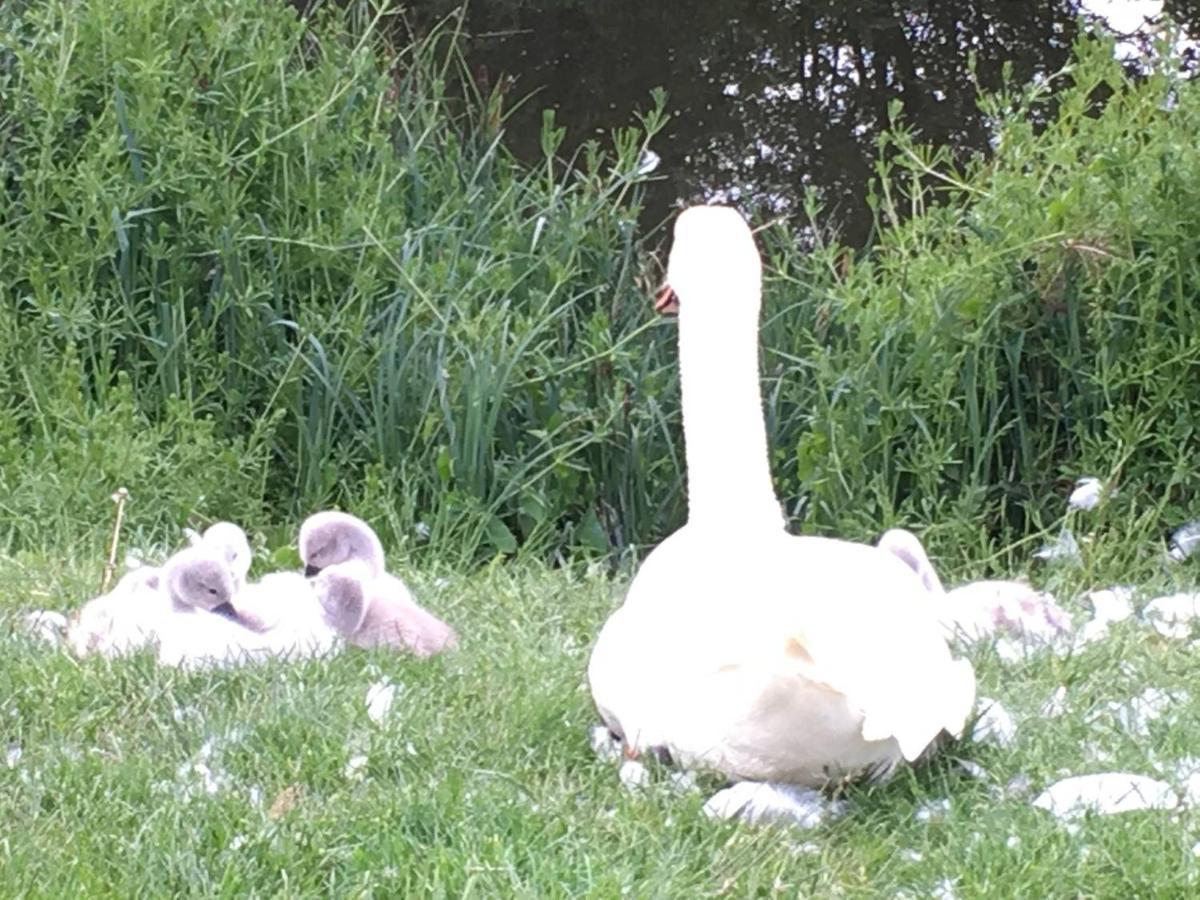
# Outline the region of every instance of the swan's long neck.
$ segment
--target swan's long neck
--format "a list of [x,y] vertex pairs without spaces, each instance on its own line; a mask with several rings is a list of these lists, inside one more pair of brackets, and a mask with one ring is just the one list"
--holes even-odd
[[689,311],[686,297],[681,297],[679,328],[680,372],[688,491],[689,525],[718,526],[732,536],[745,529],[782,529],[784,521],[771,479],[766,429],[759,381],[758,318],[746,315],[747,310],[730,309],[733,322],[716,313],[746,300],[739,297],[706,298]]

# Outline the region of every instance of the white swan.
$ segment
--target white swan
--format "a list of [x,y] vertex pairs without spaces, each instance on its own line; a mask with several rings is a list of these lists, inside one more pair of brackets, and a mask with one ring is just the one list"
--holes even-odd
[[329,622],[349,643],[366,648],[387,646],[407,650],[419,657],[429,657],[457,646],[457,637],[450,627],[414,602],[398,580],[375,577],[368,564],[358,559],[325,567],[314,579],[314,588]]
[[728,208],[698,207],[679,215],[668,268],[668,283],[678,301],[680,370],[688,483],[688,522],[648,555],[620,607],[601,630],[587,670],[594,699],[608,727],[623,737],[628,754],[662,746],[682,765],[712,768],[735,778],[819,786],[853,774],[888,772],[900,759],[917,759],[945,731],[960,734],[974,701],[974,674],[969,662],[953,659],[919,578],[899,559],[874,547],[833,539],[788,536],[771,480],[757,366],[761,265],[750,231],[739,214]]
[[[385,570],[384,552],[379,538],[366,522],[350,514],[336,511],[322,511],[311,516],[302,524],[298,544],[306,575],[313,576],[341,563],[358,561],[363,568],[341,572],[336,582],[348,591],[352,590],[344,578],[375,579],[365,602],[364,620],[354,633],[341,632],[350,643],[360,646],[403,646],[421,657],[457,647],[458,639],[455,629],[418,604],[403,581]],[[334,582],[327,580],[327,590]]]

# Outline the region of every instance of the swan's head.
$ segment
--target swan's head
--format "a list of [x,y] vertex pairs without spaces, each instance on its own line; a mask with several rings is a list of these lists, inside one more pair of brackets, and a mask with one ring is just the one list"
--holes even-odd
[[252,552],[246,535],[243,529],[234,523],[222,521],[215,523],[204,531],[200,542],[225,559],[235,580],[235,586],[239,588],[244,585],[249,572],[252,559]]
[[382,545],[377,535],[364,521],[350,514],[334,511],[324,511],[310,516],[302,525],[299,537],[299,554],[305,565],[305,575],[310,577],[330,566],[352,560],[364,562],[374,575],[382,574],[384,567],[384,555]]
[[747,311],[747,320],[753,319],[756,329],[761,287],[761,260],[750,229],[741,214],[731,207],[715,206],[694,206],[681,213],[675,223],[673,243],[669,258],[666,283],[656,302],[659,312],[672,312],[695,307],[709,307],[720,303],[726,308],[739,307]]
[[369,588],[375,577],[368,565],[359,559],[330,565],[317,574],[313,581],[314,591],[322,607],[326,621],[333,629],[344,636],[350,636],[359,631],[365,619],[369,603]]
[[163,570],[168,593],[172,601],[179,605],[209,611],[214,611],[230,602],[235,592],[235,579],[225,559],[207,547],[197,546],[180,551],[168,560]]

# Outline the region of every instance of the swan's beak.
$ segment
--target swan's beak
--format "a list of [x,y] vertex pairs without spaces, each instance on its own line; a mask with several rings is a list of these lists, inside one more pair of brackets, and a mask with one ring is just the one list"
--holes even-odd
[[321,570],[321,568],[310,564],[305,566],[304,575],[307,578],[311,578],[317,575]]
[[677,315],[679,310],[679,302],[678,297],[674,291],[668,284],[664,284],[660,289],[656,295],[654,303],[654,308],[657,313],[664,315]]
[[212,608],[210,612],[214,613],[221,616],[234,621],[238,621],[238,615],[235,609],[231,603],[227,602]]

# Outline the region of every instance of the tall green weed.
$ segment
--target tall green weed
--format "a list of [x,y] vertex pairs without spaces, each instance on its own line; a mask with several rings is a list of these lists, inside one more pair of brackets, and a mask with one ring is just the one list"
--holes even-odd
[[[559,124],[546,118],[542,164],[522,166],[504,151],[504,93],[477,96],[462,63],[453,20],[414,46],[391,48],[367,4],[305,20],[283,5],[242,0],[52,0],[0,8],[0,375],[0,484],[10,546],[87,533],[118,485],[132,488],[134,525],[155,530],[189,517],[239,517],[273,528],[322,505],[351,506],[378,524],[390,545],[461,561],[524,548],[554,558],[648,545],[682,520],[684,496],[672,325],[653,322],[644,296],[656,267],[639,232],[638,156],[663,123],[662,100],[634,127],[564,162]],[[1196,515],[1200,257],[1198,133],[1200,89],[1177,76],[1169,53],[1141,79],[1126,74],[1104,42],[1086,41],[1056,83],[980,98],[995,124],[995,153],[962,165],[923,144],[897,119],[885,143],[873,197],[879,226],[872,247],[851,251],[816,228],[803,238],[785,223],[761,232],[769,267],[762,341],[776,483],[798,528],[866,539],[899,522],[923,528],[938,555],[980,569],[1022,561],[1043,530],[1057,530],[1072,479],[1094,473],[1119,488],[1104,508],[1075,525],[1125,564],[1151,565],[1153,541],[1172,524]]]

